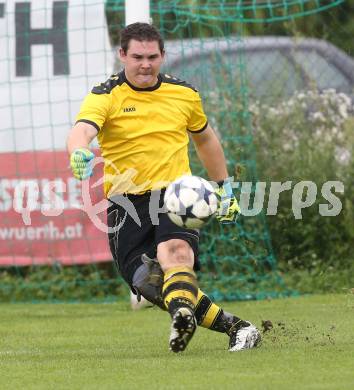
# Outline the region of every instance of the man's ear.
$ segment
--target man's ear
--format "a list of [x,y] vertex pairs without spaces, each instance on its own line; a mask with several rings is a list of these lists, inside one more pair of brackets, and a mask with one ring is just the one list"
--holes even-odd
[[122,48],[120,48],[119,51],[119,57],[120,61],[124,63],[125,62],[126,54]]

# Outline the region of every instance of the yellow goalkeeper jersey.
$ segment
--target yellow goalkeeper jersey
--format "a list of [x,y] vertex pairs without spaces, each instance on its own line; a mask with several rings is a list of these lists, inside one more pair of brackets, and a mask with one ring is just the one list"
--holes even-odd
[[207,128],[207,119],[203,110],[199,93],[190,85],[180,80],[166,74],[158,74],[158,82],[155,86],[147,88],[138,88],[130,84],[123,71],[118,74],[112,76],[105,82],[94,87],[84,100],[76,120],[92,124],[99,131],[97,136],[104,162],[104,191],[107,197],[121,193],[140,194],[149,190],[162,188],[172,181],[184,174],[190,174],[190,170],[188,154],[188,132],[200,132]]

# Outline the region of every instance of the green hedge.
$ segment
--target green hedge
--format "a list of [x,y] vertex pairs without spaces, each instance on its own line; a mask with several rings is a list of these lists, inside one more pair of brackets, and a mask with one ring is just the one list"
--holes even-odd
[[[281,269],[303,270],[320,274],[324,272],[334,273],[352,269],[354,257],[353,253],[354,243],[354,133],[353,104],[347,95],[330,90],[320,93],[313,91],[297,94],[289,100],[272,107],[256,102],[250,106],[253,117],[254,139],[256,147],[259,179],[266,182],[291,180],[294,184],[302,180],[313,181],[317,186],[318,192],[315,204],[303,211],[303,219],[295,219],[292,209],[292,191],[286,191],[281,194],[277,216],[267,216],[267,221],[271,232],[272,242]],[[327,181],[341,181],[344,186],[344,194],[336,193],[342,204],[342,210],[339,215],[331,217],[321,216],[318,208],[320,203],[327,203],[321,194],[322,185]],[[354,272],[351,273],[348,283],[354,285]]]
[[40,301],[44,300],[57,301],[114,300],[128,295],[128,288],[123,282],[117,273],[113,262],[106,263],[80,266],[68,266],[64,267],[59,265],[52,266],[12,267],[0,269],[0,302]]

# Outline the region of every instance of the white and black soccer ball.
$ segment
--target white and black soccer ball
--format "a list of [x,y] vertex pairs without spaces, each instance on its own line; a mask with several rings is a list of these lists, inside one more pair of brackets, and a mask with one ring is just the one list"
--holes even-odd
[[213,187],[208,181],[200,177],[194,176],[184,176],[171,183],[167,188],[164,197],[164,202],[167,213],[170,219],[178,226],[193,229],[198,229],[204,224],[216,213],[218,206],[218,200]]

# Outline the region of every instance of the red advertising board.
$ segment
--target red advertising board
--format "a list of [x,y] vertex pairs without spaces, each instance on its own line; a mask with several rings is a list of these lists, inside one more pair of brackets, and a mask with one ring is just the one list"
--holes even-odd
[[84,195],[82,183],[72,177],[67,153],[63,151],[31,151],[19,153],[0,153],[1,174],[0,179],[0,266],[11,266],[60,263],[64,265],[83,264],[110,260],[111,256],[108,245],[107,235],[102,228],[105,224],[107,203],[103,196],[102,185],[91,186],[91,183],[102,182],[101,176],[102,170],[99,165],[95,167],[95,176],[90,179],[90,185],[83,186],[90,189]]
[[[75,116],[79,111],[82,100],[94,85],[107,79],[113,70],[114,57],[109,38],[105,14],[105,1],[84,2],[80,0],[71,0],[58,8],[59,2],[48,2],[28,0],[24,2],[6,1],[5,13],[0,17],[0,46],[2,58],[0,68],[0,266],[58,263],[65,264],[78,264],[110,260],[111,256],[103,227],[106,217],[101,184],[89,191],[95,206],[97,201],[101,212],[90,205],[89,196],[83,201],[81,183],[74,179],[70,171],[68,157],[65,151],[65,141],[69,130],[75,122]],[[91,182],[101,181],[99,165]],[[27,53],[25,62],[21,53]]]

